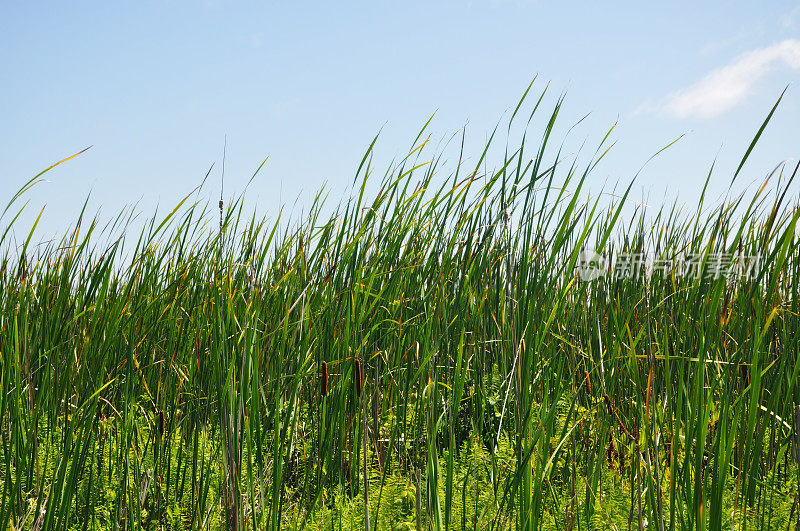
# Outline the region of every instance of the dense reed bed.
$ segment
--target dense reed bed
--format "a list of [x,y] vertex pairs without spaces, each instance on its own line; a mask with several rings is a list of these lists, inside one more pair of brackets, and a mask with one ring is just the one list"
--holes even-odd
[[[210,206],[191,194],[166,217],[155,217],[134,232],[130,211],[107,224],[82,216],[62,240],[38,245],[32,229],[24,243],[8,236],[20,206],[43,175],[34,178],[12,199],[2,219],[4,253],[0,270],[0,529],[276,529],[302,527],[334,529],[699,529],[792,527],[798,520],[798,362],[800,319],[797,195],[788,194],[793,168],[776,170],[764,186],[715,204],[645,208],[629,198],[630,187],[593,197],[585,190],[587,178],[608,147],[608,134],[586,164],[564,162],[550,137],[562,102],[549,112],[524,98],[509,121],[544,123],[533,148],[529,133],[499,160],[444,161],[428,145],[424,128],[407,157],[376,176],[370,147],[357,170],[353,197],[328,208],[321,195],[301,219],[268,221],[246,213],[244,199]],[[762,257],[757,268],[737,277],[709,273],[720,257]],[[642,275],[620,275],[619,261],[635,252],[649,256]],[[581,263],[588,248],[608,259],[590,279]],[[657,266],[680,258],[703,271],[697,275]]]

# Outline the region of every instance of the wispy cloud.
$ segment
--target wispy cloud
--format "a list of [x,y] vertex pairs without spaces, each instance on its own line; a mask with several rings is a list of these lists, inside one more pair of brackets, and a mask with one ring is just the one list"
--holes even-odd
[[752,93],[756,83],[775,68],[786,67],[793,69],[800,69],[800,41],[793,39],[787,39],[771,46],[750,51],[739,56],[729,64],[711,71],[697,83],[668,95],[662,103],[656,106],[658,110],[680,118],[694,117],[705,118],[712,118],[732,109]]
[[797,26],[798,20],[800,17],[800,6],[797,6],[781,17],[781,24],[784,29],[793,29]]

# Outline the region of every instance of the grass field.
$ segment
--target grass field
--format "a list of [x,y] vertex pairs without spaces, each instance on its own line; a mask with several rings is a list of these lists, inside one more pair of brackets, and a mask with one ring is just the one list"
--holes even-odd
[[[594,196],[586,190],[587,177],[610,145],[607,134],[586,165],[564,163],[551,135],[561,104],[548,111],[531,97],[520,102],[510,121],[544,124],[494,161],[475,153],[470,164],[439,158],[421,131],[408,155],[383,172],[372,167],[372,145],[357,168],[353,197],[337,206],[326,205],[321,195],[302,218],[270,221],[246,213],[244,199],[212,206],[190,194],[167,216],[154,216],[139,231],[130,210],[107,222],[82,216],[60,240],[39,245],[33,230],[14,221],[43,173],[24,185],[3,213],[0,276],[0,529],[645,529],[789,529],[800,521],[798,502],[800,299],[798,197],[788,192],[795,167],[779,169],[762,186],[712,205],[642,207],[629,197],[631,186]],[[758,267],[736,277],[720,274],[716,263],[759,256]],[[585,279],[581,260],[591,248],[608,259],[599,278]],[[643,253],[651,257],[640,275],[620,275],[620,260]],[[700,273],[658,266],[682,260]],[[740,175],[712,176],[708,178],[735,181]]]

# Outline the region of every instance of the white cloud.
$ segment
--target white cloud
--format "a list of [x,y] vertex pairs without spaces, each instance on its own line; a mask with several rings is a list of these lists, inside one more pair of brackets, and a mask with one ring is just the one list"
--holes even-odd
[[756,83],[773,69],[780,67],[788,67],[792,69],[800,69],[800,41],[793,39],[786,39],[774,45],[750,51],[739,56],[729,64],[711,71],[697,83],[684,89],[670,94],[659,107],[662,111],[680,118],[692,117],[711,118],[719,115],[741,103],[753,90]]

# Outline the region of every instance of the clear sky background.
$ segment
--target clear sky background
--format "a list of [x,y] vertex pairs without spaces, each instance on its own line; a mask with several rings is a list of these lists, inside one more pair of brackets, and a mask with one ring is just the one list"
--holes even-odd
[[[658,204],[666,197],[694,201],[714,157],[719,157],[712,192],[723,193],[742,154],[786,84],[788,92],[741,177],[744,183],[762,179],[778,162],[800,156],[800,65],[800,5],[791,2],[629,3],[612,8],[601,2],[508,1],[367,3],[187,2],[0,2],[0,200],[4,204],[23,182],[54,162],[92,144],[93,149],[49,173],[50,181],[29,193],[32,210],[46,204],[42,231],[55,233],[73,221],[85,198],[91,193],[90,210],[110,219],[125,205],[137,202],[145,213],[170,207],[200,182],[213,161],[217,163],[206,193],[218,195],[223,139],[227,135],[225,196],[240,192],[264,156],[270,158],[248,195],[260,213],[272,217],[282,203],[301,204],[325,183],[334,198],[345,194],[365,148],[380,129],[378,163],[404,154],[422,124],[436,111],[430,132],[443,139],[467,124],[468,155],[479,156],[478,147],[498,121],[509,113],[532,78],[538,75],[534,93],[550,83],[550,105],[560,93],[566,93],[562,131],[589,112],[573,139],[594,145],[617,119],[614,149],[588,182],[597,191],[607,182],[627,182],[653,153],[683,133],[687,136],[648,165],[637,181],[636,194]],[[530,127],[537,140],[544,116]]]

